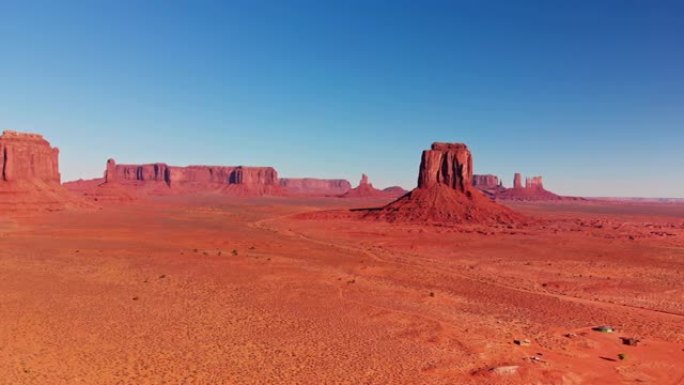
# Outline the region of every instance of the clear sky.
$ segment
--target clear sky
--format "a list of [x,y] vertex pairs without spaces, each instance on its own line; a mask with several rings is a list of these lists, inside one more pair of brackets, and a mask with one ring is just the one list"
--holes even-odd
[[163,161],[172,164],[272,165],[284,176],[341,177],[356,183],[362,171],[378,186],[415,187],[420,151],[434,141],[465,141],[474,153],[476,173],[495,173],[510,186],[513,172],[544,176],[547,188],[567,195],[684,197],[684,6],[672,1],[480,1],[270,0],[242,1],[50,1],[0,0],[0,127],[43,133],[60,151],[63,180],[101,176],[109,156],[122,163]]

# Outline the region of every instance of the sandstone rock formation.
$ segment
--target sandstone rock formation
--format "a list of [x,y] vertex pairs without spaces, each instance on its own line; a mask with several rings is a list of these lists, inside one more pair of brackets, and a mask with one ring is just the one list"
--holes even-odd
[[536,201],[547,200],[560,200],[567,199],[544,189],[542,176],[529,177],[525,179],[525,186],[522,185],[522,175],[519,173],[515,173],[514,178],[514,187],[496,193],[495,198],[502,200]]
[[541,176],[536,176],[534,177],[530,177],[526,178],[525,187],[527,189],[531,189],[542,190],[544,189],[543,185],[543,181]]
[[280,186],[284,188],[287,193],[291,194],[314,195],[326,196],[329,195],[340,195],[350,190],[352,187],[350,182],[344,179],[327,179],[305,178],[281,178],[279,181]]
[[373,186],[366,174],[362,174],[360,181],[358,186],[339,196],[345,198],[395,198],[398,196],[403,195],[403,191],[400,195],[395,188],[387,191],[378,189]]
[[522,177],[520,173],[515,173],[514,175],[514,179],[513,188],[518,189],[523,188],[522,181]]
[[0,136],[0,213],[39,211],[60,209],[73,202],[73,198],[60,184],[60,176],[58,164],[59,150],[50,146],[49,142],[38,134],[22,133],[6,130]]
[[486,174],[488,175],[473,175],[473,186],[480,188],[494,188],[502,185],[497,175]]
[[469,190],[472,183],[473,170],[472,165],[472,156],[466,145],[461,143],[433,143],[431,149],[423,151],[418,180],[418,188],[426,189],[439,184],[447,186],[453,189],[464,193]]
[[430,150],[423,151],[418,179],[418,187],[395,201],[378,210],[369,212],[366,217],[395,221],[404,221],[424,223],[494,223],[509,224],[521,220],[521,216],[510,209],[493,202],[472,186],[473,172],[473,163],[472,156],[466,145],[461,143],[433,143]]
[[[223,166],[188,166],[184,167],[170,166],[165,163],[137,164],[118,164],[112,159],[108,159],[103,183],[96,185],[101,188],[108,187],[111,191],[113,186],[121,186],[127,188],[129,192],[138,195],[160,195],[215,192],[228,193],[239,195],[254,195],[279,194],[283,191],[280,186],[276,170],[271,167]],[[95,183],[86,184],[72,184],[74,189]],[[97,196],[97,192],[91,190],[90,195]]]
[[489,174],[485,175],[473,175],[473,187],[479,190],[492,199],[495,199],[498,194],[506,190],[498,176]]
[[59,149],[52,147],[40,134],[21,133],[9,130],[5,130],[0,137],[0,182],[21,182],[26,181],[50,184],[60,184],[60,179],[58,164]]

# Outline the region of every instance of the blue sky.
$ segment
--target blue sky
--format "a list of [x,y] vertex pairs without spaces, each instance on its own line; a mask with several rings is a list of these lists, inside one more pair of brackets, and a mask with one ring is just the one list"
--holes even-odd
[[282,176],[343,177],[355,183],[364,171],[377,186],[400,185],[410,188],[415,185],[420,152],[434,141],[465,141],[474,153],[476,173],[497,173],[510,186],[513,172],[544,176],[548,189],[569,195],[684,197],[684,10],[684,6],[664,1],[338,1],[83,1],[44,2],[0,0],[0,127],[39,132],[60,148],[63,180],[101,176],[107,157],[125,163],[164,161],[171,164],[273,165]]

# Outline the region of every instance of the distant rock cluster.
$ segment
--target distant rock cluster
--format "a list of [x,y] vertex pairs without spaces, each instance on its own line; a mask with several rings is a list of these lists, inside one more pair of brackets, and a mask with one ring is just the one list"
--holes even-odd
[[526,177],[523,185],[523,178],[521,173],[514,173],[513,188],[506,188],[497,176],[493,175],[474,175],[473,180],[473,186],[491,198],[497,200],[537,201],[548,201],[555,200],[576,199],[578,198],[563,197],[544,189],[543,180],[542,176]]
[[118,164],[113,158],[107,161],[103,177],[89,180],[79,180],[61,185],[58,161],[59,150],[52,147],[41,135],[4,131],[0,137],[0,192],[3,198],[0,207],[57,208],[74,201],[70,191],[90,200],[114,201],[131,200],[140,195],[205,194],[223,193],[244,196],[279,195],[309,195],[345,198],[384,198],[397,200],[372,214],[377,217],[392,220],[454,221],[459,222],[495,221],[502,223],[514,222],[517,217],[513,211],[497,204],[491,200],[556,200],[564,198],[545,190],[541,176],[526,178],[523,186],[521,173],[515,173],[513,188],[505,188],[497,175],[474,175],[472,154],[464,143],[436,143],[422,153],[417,188],[409,193],[398,185],[381,190],[374,187],[366,174],[362,174],[359,184],[354,189],[346,179],[280,178],[274,167],[192,165],[188,166],[172,166],[165,163],[131,164]]

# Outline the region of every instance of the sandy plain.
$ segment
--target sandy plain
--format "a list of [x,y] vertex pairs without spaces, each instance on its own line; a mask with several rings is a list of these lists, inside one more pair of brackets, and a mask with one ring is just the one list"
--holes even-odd
[[[426,226],[359,219],[360,213],[321,216],[305,214],[316,211],[379,206],[382,200],[278,198],[234,199],[216,196],[192,197],[169,196],[131,203],[0,220],[0,384],[636,384],[684,384],[684,204],[586,202],[516,203],[512,207],[535,220],[525,226]],[[610,324],[616,333],[592,332],[591,327]],[[639,338],[639,346],[624,346],[619,337]],[[515,340],[528,339],[530,345],[516,345]]]

